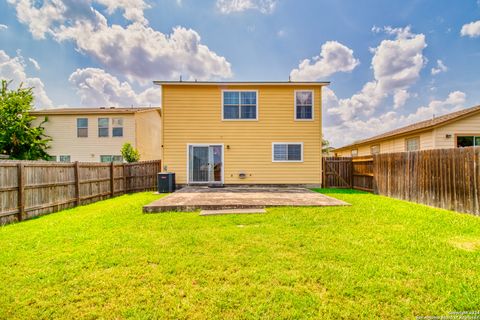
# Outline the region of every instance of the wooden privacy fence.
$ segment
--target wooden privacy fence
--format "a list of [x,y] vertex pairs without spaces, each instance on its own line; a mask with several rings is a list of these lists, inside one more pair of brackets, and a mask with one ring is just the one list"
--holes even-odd
[[471,147],[467,148],[443,149],[374,155],[374,174],[376,186],[375,192],[382,195],[451,210],[479,215],[480,187],[480,147]]
[[323,185],[327,188],[350,188],[373,192],[385,196],[419,203],[455,211],[480,215],[480,147],[441,149],[397,153],[379,154],[373,156],[346,158],[336,158],[330,157],[324,158]]
[[366,157],[323,157],[323,186],[326,188],[350,188],[373,192],[373,159],[370,155]]
[[40,215],[57,211],[76,206],[93,202],[124,193],[153,190],[156,186],[156,173],[162,170],[160,160],[131,163],[64,163],[37,161],[0,161],[0,225],[16,221],[20,221]]
[[323,183],[323,187],[328,188],[352,188],[352,157],[323,157],[323,162],[322,166],[323,170],[323,175],[322,179]]

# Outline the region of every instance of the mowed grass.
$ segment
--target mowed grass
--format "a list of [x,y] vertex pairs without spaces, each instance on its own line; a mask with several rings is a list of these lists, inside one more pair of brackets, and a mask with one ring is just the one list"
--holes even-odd
[[141,207],[160,196],[149,193],[127,195],[0,228],[0,319],[50,318],[117,319],[127,318],[144,319],[160,318],[181,319],[268,319],[411,318],[417,316],[445,315],[457,311],[480,310],[480,218],[432,208],[360,192],[336,190],[318,190],[351,203],[352,207],[310,208],[273,208],[263,215],[245,215],[201,217],[197,213],[142,214]]

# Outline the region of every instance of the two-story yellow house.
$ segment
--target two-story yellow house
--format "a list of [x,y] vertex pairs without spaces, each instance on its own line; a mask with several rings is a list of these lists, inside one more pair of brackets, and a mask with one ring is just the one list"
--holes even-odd
[[329,82],[228,82],[154,81],[162,88],[162,156],[164,170],[176,173],[177,184],[292,184],[316,186],[321,185],[322,155],[321,151],[322,125],[321,89]]

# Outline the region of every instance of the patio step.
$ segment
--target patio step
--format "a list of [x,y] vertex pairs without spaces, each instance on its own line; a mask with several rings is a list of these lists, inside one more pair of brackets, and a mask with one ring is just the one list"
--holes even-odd
[[262,208],[254,208],[252,209],[230,209],[210,210],[203,210],[200,212],[200,216],[211,216],[219,215],[240,214],[261,214],[266,213],[266,210]]

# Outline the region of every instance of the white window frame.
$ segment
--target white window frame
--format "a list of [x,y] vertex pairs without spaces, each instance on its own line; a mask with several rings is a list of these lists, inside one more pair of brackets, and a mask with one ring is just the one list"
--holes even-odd
[[187,180],[187,184],[193,184],[191,185],[200,184],[211,184],[212,182],[196,182],[190,181],[190,147],[202,147],[217,146],[217,145],[222,147],[222,169],[221,173],[222,177],[221,182],[214,182],[215,183],[224,184],[225,172],[225,148],[224,143],[187,143],[186,149],[187,161],[187,176],[186,174]]
[[[89,132],[89,118],[82,117],[78,117],[79,118],[76,118],[77,136],[75,137],[80,138],[88,138]],[[87,123],[86,126],[87,127],[79,127],[78,124],[78,120],[80,119],[85,119]],[[86,129],[86,136],[79,136],[79,129]]]
[[[110,136],[110,118],[106,117],[98,117],[97,120],[97,137],[100,138],[109,138]],[[100,127],[100,119],[107,119],[107,127]],[[101,136],[100,133],[100,129],[107,129],[107,135],[105,136]]]
[[[221,90],[221,113],[222,121],[258,121],[259,117],[259,103],[258,105],[259,95],[258,90],[252,90],[244,89],[240,90],[230,89],[223,89],[225,90]],[[224,116],[224,92],[255,92],[256,94],[256,118],[254,119],[245,119],[241,118],[235,119],[225,119]],[[240,104],[241,106],[241,102],[240,100],[239,109],[239,115],[241,115],[241,109]]]
[[[279,162],[296,163],[300,163],[304,162],[304,146],[303,142],[273,142],[272,145],[272,162]],[[299,160],[275,160],[274,155],[274,151],[275,145],[290,145],[288,144],[293,144],[300,145],[301,147],[301,159]],[[287,150],[287,157],[288,155],[288,148]]]
[[[314,90],[294,90],[294,117],[295,121],[314,121],[315,119],[315,101]],[[297,92],[311,92],[312,94],[312,118],[310,119],[298,119],[297,116],[297,100],[296,98]]]
[[[122,117],[113,117],[111,118],[112,122],[112,137],[115,138],[123,138],[124,136],[124,118]],[[117,129],[120,128],[122,129],[122,135],[114,135],[114,129]],[[115,120],[120,120],[122,124],[121,126],[115,125]]]
[[[358,149],[351,149],[351,156],[354,157],[358,156]],[[355,151],[355,155],[353,154],[354,152],[352,151]]]

